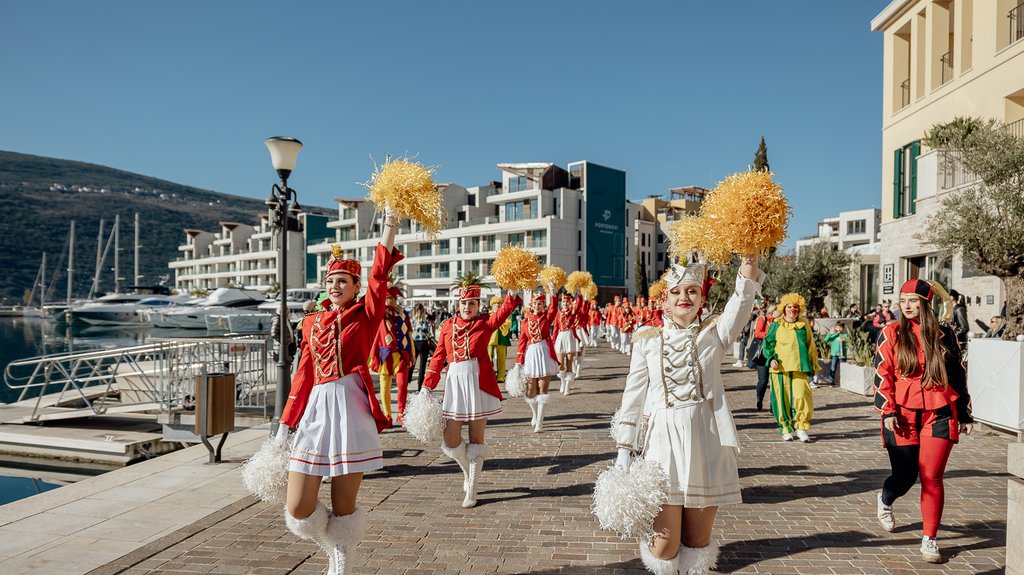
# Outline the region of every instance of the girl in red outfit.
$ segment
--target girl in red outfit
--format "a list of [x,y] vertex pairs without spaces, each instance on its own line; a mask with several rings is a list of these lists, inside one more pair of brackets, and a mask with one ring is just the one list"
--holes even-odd
[[[385,214],[383,238],[377,248],[365,298],[357,299],[361,281],[361,266],[357,260],[342,259],[340,247],[335,245],[324,281],[329,297],[321,303],[326,310],[306,315],[303,320],[301,356],[280,421],[279,434],[287,433],[288,428],[297,428],[289,467],[285,516],[287,527],[300,538],[313,540],[327,552],[329,561],[328,575],[342,575],[345,570],[345,553],[361,540],[366,531],[366,513],[355,504],[363,473],[383,467],[383,457],[378,432],[390,425],[377,400],[367,364],[372,342],[385,313],[388,277],[393,265],[402,259],[402,254],[393,248],[397,218]],[[331,512],[317,499],[322,477],[331,477]]]
[[549,298],[543,291],[537,290],[533,295],[529,306],[523,313],[521,334],[517,346],[516,363],[521,366],[528,382],[525,400],[533,413],[532,424],[536,433],[542,430],[544,406],[551,400],[548,391],[551,378],[558,370],[558,363],[552,340],[551,326],[559,309],[554,297],[550,298],[550,305],[545,309]]
[[576,331],[577,321],[577,310],[579,303],[579,295],[575,300],[566,293],[562,298],[561,306],[554,321],[556,335],[554,347],[559,365],[558,375],[561,383],[560,390],[563,395],[568,395],[575,374],[573,369],[575,356],[580,351],[580,342]]
[[[473,285],[460,288],[458,314],[442,323],[437,347],[430,361],[422,393],[428,393],[439,384],[441,370],[447,365],[442,414],[446,420],[443,434],[442,451],[459,464],[464,474],[464,508],[476,506],[476,483],[488,453],[484,437],[487,418],[501,413],[501,395],[487,348],[492,335],[506,320],[522,300],[511,290],[494,315],[480,315],[480,286]],[[462,441],[462,426],[467,421],[469,428],[469,445]]]
[[958,442],[960,433],[970,433],[973,427],[966,378],[956,337],[951,329],[940,326],[929,306],[936,292],[945,295],[940,286],[915,278],[906,282],[901,288],[899,301],[901,312],[898,322],[885,326],[879,336],[875,361],[877,371],[875,405],[881,414],[883,444],[888,451],[892,473],[885,481],[877,499],[877,516],[884,530],[891,531],[895,528],[892,506],[896,499],[907,493],[919,475],[921,479],[921,506],[923,529],[921,552],[926,562],[939,563],[942,557],[935,539],[942,513],[944,499],[943,474],[953,445]]

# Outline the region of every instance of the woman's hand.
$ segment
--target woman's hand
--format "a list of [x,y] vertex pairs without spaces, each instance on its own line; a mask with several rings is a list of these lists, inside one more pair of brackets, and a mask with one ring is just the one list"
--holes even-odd
[[887,417],[883,417],[882,423],[884,428],[889,431],[895,433],[898,428],[899,427],[895,416],[889,416]]
[[968,434],[968,435],[972,433],[974,427],[972,423],[960,423],[959,426],[959,432],[962,434]]

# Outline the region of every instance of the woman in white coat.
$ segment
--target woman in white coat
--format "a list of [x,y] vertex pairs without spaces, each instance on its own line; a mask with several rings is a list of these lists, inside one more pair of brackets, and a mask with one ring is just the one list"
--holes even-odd
[[701,319],[702,311],[711,284],[705,264],[673,265],[665,278],[667,293],[663,328],[645,327],[635,336],[630,367],[617,420],[616,439],[619,450],[617,465],[628,470],[633,452],[640,451],[639,458],[659,463],[668,478],[667,501],[653,522],[654,538],[639,545],[644,565],[655,574],[704,574],[716,564],[718,547],[711,534],[718,506],[741,503],[737,460],[738,444],[736,429],[726,398],[720,371],[725,352],[740,333],[750,313],[764,277],[757,264],[757,255],[744,255],[733,293],[721,315]]

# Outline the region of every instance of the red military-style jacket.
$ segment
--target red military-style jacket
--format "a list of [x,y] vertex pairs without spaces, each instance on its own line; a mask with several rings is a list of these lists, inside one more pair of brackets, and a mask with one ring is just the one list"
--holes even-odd
[[658,310],[650,310],[651,312],[648,318],[640,325],[647,326],[664,327],[662,315]]
[[[391,426],[377,399],[367,364],[375,334],[385,312],[388,276],[393,266],[404,258],[396,247],[389,253],[382,244],[378,244],[373,265],[369,274],[367,291],[364,297],[342,309],[329,309],[306,315],[302,323],[302,340],[300,360],[292,381],[289,397],[283,409],[280,421],[291,428],[296,428],[305,412],[312,386],[336,380],[357,372],[367,393],[370,409],[379,431]],[[325,299],[321,305],[330,308],[330,299]]]
[[574,307],[575,317],[575,325],[576,329],[586,328],[588,323],[588,318],[590,310],[590,302],[581,296],[577,296]]
[[634,329],[634,320],[635,322],[634,312],[632,306],[627,304],[623,306],[620,311],[619,322],[620,330],[624,333],[631,333]]
[[546,342],[549,355],[553,360],[557,361],[557,356],[554,348],[551,327],[558,312],[558,305],[556,299],[552,298],[546,313],[538,315],[533,314],[529,309],[524,310],[519,339],[517,346],[516,363],[522,365],[525,361],[525,354],[530,345],[543,341]]
[[[899,372],[895,355],[896,339],[899,323],[885,326],[879,336],[874,363],[876,370],[875,384],[876,388],[875,406],[883,416],[895,415],[898,407],[916,410],[937,410],[955,403],[958,423],[972,423],[969,394],[967,389],[966,376],[961,360],[959,345],[952,330],[942,326],[942,343],[946,350],[945,359],[948,385],[923,387],[925,357],[920,338],[919,322],[912,322],[911,326],[918,343],[918,367],[912,374],[904,374]],[[922,306],[926,313],[928,309]]]
[[611,326],[617,327],[618,325],[619,311],[620,313],[619,305],[614,303],[610,303],[606,317],[606,325]]
[[500,327],[522,301],[520,297],[509,294],[494,315],[479,315],[471,320],[463,320],[457,315],[447,320],[442,324],[436,349],[431,358],[423,385],[432,390],[436,388],[440,380],[440,371],[448,364],[477,359],[479,367],[480,390],[499,399],[502,398],[487,348],[492,333]]
[[590,309],[589,314],[589,326],[596,326],[602,324],[602,315],[600,309],[595,306]]
[[575,331],[579,323],[578,314],[580,297],[578,295],[575,300],[564,309],[559,309],[554,322],[556,332],[565,331],[569,331],[575,339],[579,339]]

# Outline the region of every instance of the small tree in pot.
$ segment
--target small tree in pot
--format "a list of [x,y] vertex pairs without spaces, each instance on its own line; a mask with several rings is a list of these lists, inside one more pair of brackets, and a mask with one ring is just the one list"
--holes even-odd
[[967,171],[977,176],[977,182],[963,190],[942,198],[940,211],[928,220],[918,238],[934,245],[947,254],[957,254],[983,272],[1001,278],[1006,290],[1006,326],[1002,338],[1011,340],[1024,333],[1024,139],[1016,136],[996,121],[973,118],[957,118],[950,123],[934,125],[923,142],[930,147],[953,155]]

